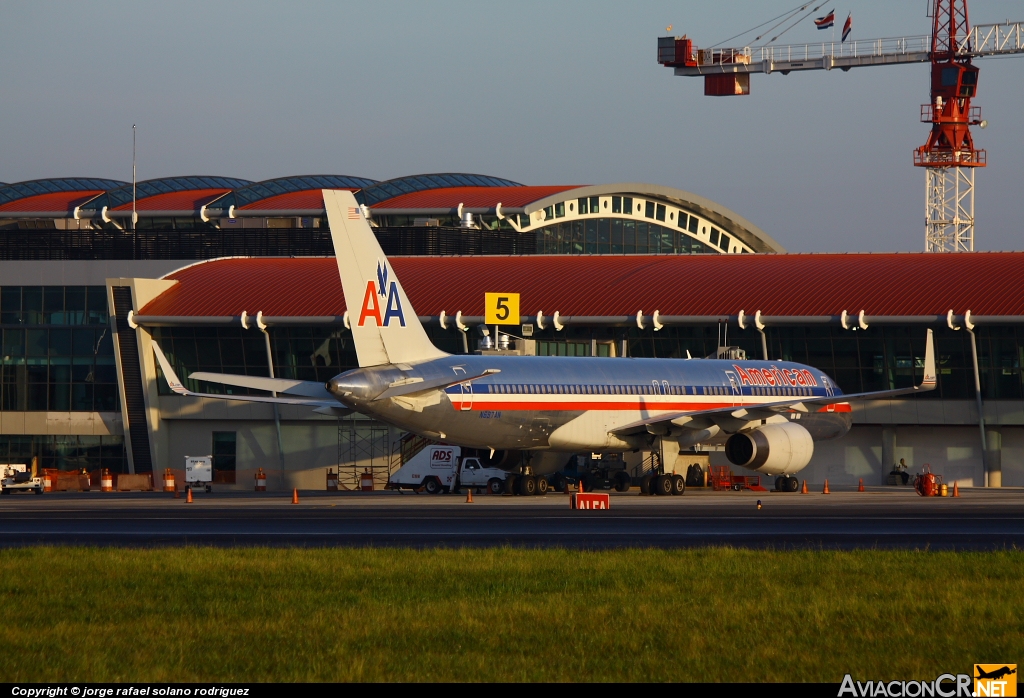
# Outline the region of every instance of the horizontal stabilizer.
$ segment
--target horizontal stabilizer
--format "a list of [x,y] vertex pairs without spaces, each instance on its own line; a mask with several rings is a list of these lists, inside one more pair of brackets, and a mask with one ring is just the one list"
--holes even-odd
[[208,372],[196,372],[189,375],[190,380],[195,380],[280,393],[284,393],[333,401],[333,397],[328,391],[323,383],[312,381],[302,381],[289,379],[214,373]]
[[[193,392],[184,387],[157,343],[153,341],[152,345],[159,364],[170,388],[174,393],[184,396],[232,400],[237,401],[278,404],[299,405],[311,407],[338,407],[338,402],[324,389],[327,398],[321,399],[316,399],[309,397],[273,397],[215,394]],[[212,376],[221,376],[226,374],[205,374]],[[302,383],[297,381],[285,381],[292,383]],[[229,376],[240,378],[248,378],[240,376]],[[254,386],[239,386],[243,387],[256,387]],[[269,389],[261,387],[257,389]]]

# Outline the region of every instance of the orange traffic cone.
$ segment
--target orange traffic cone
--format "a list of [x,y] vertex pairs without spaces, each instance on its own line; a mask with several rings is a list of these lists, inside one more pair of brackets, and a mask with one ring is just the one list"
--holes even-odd
[[824,494],[830,494],[830,491],[828,485],[828,480],[826,479],[824,484],[823,493]]
[[958,498],[959,496],[958,484],[955,480],[953,490],[953,497]]
[[801,493],[803,494],[807,494],[809,493],[808,486],[806,480],[804,480],[802,486]]
[[578,486],[577,488],[579,493],[584,493],[584,484],[582,479],[578,479]]
[[191,487],[187,488],[187,494],[185,503],[193,503],[193,501],[192,490]]
[[299,502],[299,497],[297,488],[296,487],[293,491],[292,504],[298,504]]
[[859,481],[858,492],[864,492],[865,490],[863,482],[863,481],[862,477]]
[[472,488],[468,488],[467,491],[466,503],[473,503]]

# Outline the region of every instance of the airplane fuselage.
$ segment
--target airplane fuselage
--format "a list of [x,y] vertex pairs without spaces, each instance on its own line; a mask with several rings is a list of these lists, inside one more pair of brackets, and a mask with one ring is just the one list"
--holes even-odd
[[[650,445],[653,435],[676,437],[696,433],[703,443],[723,443],[730,433],[755,425],[742,419],[734,420],[734,429],[713,429],[705,434],[684,427],[659,432],[611,433],[616,427],[659,415],[733,408],[739,410],[798,397],[828,397],[842,394],[833,381],[819,369],[791,362],[612,358],[491,356],[457,355],[412,365],[399,364],[357,369],[339,375],[327,383],[328,390],[347,406],[401,428],[450,443],[477,448],[607,452],[639,449]],[[840,437],[849,431],[852,416],[847,402],[825,407],[814,405],[807,411],[794,410],[777,419],[798,421],[816,441]],[[499,371],[475,380],[387,399],[374,399],[392,385],[476,376],[489,369]]]

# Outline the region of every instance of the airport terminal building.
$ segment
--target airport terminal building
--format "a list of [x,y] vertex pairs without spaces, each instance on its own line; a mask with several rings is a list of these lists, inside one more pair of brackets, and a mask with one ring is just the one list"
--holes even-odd
[[[182,378],[200,370],[324,381],[356,364],[320,189],[353,190],[434,343],[452,354],[488,350],[492,338],[482,333],[484,292],[520,292],[522,313],[511,350],[530,355],[702,357],[734,345],[751,357],[803,362],[826,370],[846,393],[905,387],[921,379],[926,328],[936,331],[939,389],[915,398],[854,404],[854,429],[839,441],[819,443],[804,476],[812,482],[883,484],[892,464],[903,457],[914,472],[924,465],[962,485],[1024,485],[1024,395],[1020,372],[1024,343],[1024,253],[918,254],[790,254],[744,217],[702,197],[669,187],[632,183],[585,186],[530,186],[478,174],[432,174],[378,182],[361,177],[318,175],[256,182],[224,177],[179,177],[137,183],[133,204],[132,184],[102,179],[56,179],[0,185],[0,327],[3,349],[0,383],[0,462],[24,462],[36,455],[44,467],[142,473],[181,467],[185,455],[212,455],[222,485],[250,488],[257,467],[268,473],[271,488],[322,488],[327,467],[353,477],[368,466],[382,478],[401,452],[402,433],[368,419],[302,409],[172,395],[156,365],[151,344],[157,341]],[[191,382],[188,387],[207,393],[237,389]]]

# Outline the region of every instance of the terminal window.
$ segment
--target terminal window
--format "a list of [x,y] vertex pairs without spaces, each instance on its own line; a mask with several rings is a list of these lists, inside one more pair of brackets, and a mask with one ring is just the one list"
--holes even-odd
[[0,292],[0,411],[119,411],[118,390],[112,339],[108,324],[105,287],[65,286],[2,286]]
[[33,457],[39,457],[39,468],[73,471],[85,470],[91,472],[104,468],[116,473],[128,472],[123,436],[55,435],[0,435],[0,463],[30,464]]

